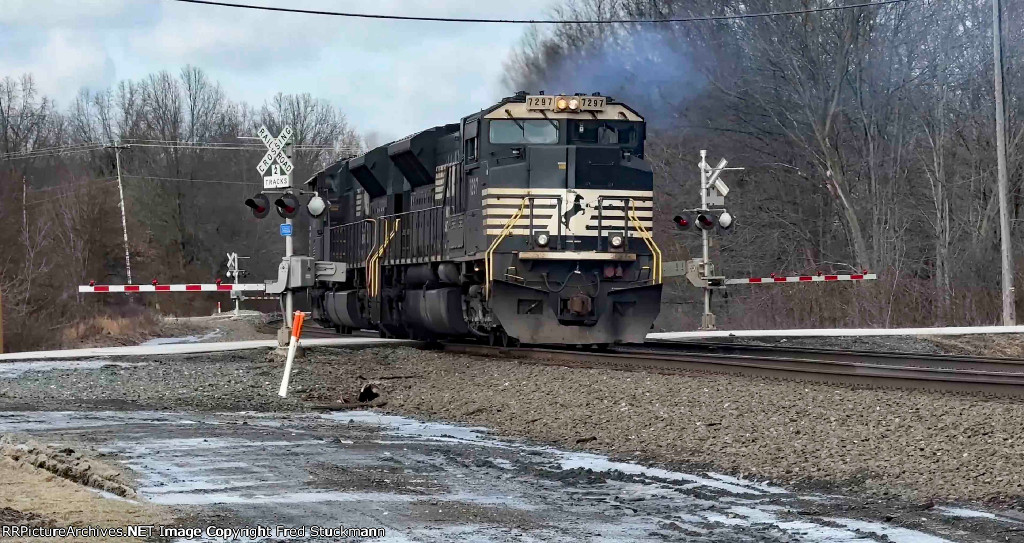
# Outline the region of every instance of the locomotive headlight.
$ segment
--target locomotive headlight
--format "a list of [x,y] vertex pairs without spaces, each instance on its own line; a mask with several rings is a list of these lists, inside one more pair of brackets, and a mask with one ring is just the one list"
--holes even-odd
[[535,240],[537,245],[541,247],[546,247],[548,244],[550,239],[548,234],[544,233],[541,233],[536,236]]
[[561,111],[561,110],[565,110],[568,106],[569,105],[568,101],[564,98],[559,98],[556,102],[556,110]]
[[568,101],[568,108],[575,111],[579,109],[580,103],[578,99],[574,98]]
[[624,243],[624,239],[622,235],[615,234],[617,235],[613,235],[609,238],[609,242],[612,248],[621,248]]

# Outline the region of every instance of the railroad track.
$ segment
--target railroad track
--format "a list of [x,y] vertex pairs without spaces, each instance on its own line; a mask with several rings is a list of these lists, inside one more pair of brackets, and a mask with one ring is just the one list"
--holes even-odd
[[519,359],[543,364],[671,373],[707,372],[741,374],[887,388],[913,388],[1024,397],[1024,361],[1008,359],[883,352],[854,351],[698,342],[651,342],[641,345],[620,346],[604,351],[586,351],[540,347],[509,348],[457,343],[443,345],[447,352]]
[[[1024,397],[1024,360],[999,358],[871,351],[852,351],[831,349],[697,341],[682,342],[650,341],[640,345],[617,346],[604,351],[549,347],[496,347],[473,343],[447,342],[442,346],[447,352],[503,358],[513,358],[535,363],[575,367],[601,368],[674,374],[701,372],[741,374],[822,382],[860,385],[881,388],[911,388]],[[307,330],[312,337],[332,337],[337,334],[333,330],[311,327]],[[373,336],[372,332],[356,332],[360,335]]]

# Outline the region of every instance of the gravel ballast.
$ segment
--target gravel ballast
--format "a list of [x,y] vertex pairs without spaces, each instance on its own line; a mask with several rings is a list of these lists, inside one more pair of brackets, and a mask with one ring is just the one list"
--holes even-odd
[[1024,401],[925,391],[870,389],[743,376],[708,374],[669,375],[557,367],[401,348],[375,348],[362,350],[315,349],[297,363],[288,400],[276,397],[282,364],[277,355],[259,351],[151,359],[142,364],[108,366],[99,370],[31,372],[14,379],[0,379],[0,409],[93,409],[99,406],[207,410],[304,410],[312,407],[351,404],[368,382],[377,386],[384,411],[484,425],[504,434],[653,462],[706,464],[721,470],[793,484],[830,485],[918,501],[991,501],[1020,506],[1024,488]]

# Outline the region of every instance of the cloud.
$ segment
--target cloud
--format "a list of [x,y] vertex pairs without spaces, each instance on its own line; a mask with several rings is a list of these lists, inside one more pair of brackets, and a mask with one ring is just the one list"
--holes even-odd
[[30,50],[28,56],[22,58],[0,57],[0,76],[9,76],[16,77],[25,73],[32,74],[38,89],[44,95],[58,99],[60,104],[66,105],[81,88],[99,89],[109,87],[115,80],[115,69],[113,61],[107,54],[103,46],[89,39],[87,35],[76,31],[59,28],[46,34],[46,39]]
[[[82,86],[106,86],[118,79],[137,79],[162,70],[176,71],[187,63],[202,68],[223,85],[230,98],[259,105],[274,94],[306,92],[340,106],[359,129],[376,131],[390,139],[437,124],[451,122],[504,96],[501,85],[502,63],[525,30],[524,26],[386,21],[276,13],[179,3],[168,0],[8,0],[0,14],[0,76],[33,71],[43,91],[67,103]],[[301,8],[373,13],[471,17],[544,18],[551,0],[521,0],[512,6],[467,0],[306,0],[287,4]],[[249,3],[270,3],[266,0],[245,0]]]
[[9,25],[21,28],[86,28],[97,29],[122,28],[138,24],[141,18],[149,20],[153,10],[142,3],[129,0],[4,0],[3,7],[0,11],[0,26]]

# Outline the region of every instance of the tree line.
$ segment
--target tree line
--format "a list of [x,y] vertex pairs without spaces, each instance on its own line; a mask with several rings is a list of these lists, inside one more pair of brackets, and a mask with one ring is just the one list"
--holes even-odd
[[[602,91],[635,105],[649,120],[648,157],[656,168],[658,240],[670,253],[667,259],[685,258],[698,238],[674,231],[667,219],[677,209],[696,207],[699,149],[747,170],[725,175],[734,190],[726,200],[738,226],[718,237],[717,260],[724,275],[733,276],[872,270],[881,274],[876,285],[734,289],[726,305],[726,326],[775,326],[987,324],[998,322],[1000,274],[994,114],[992,0],[921,0],[878,7],[664,25],[617,24],[613,25],[564,24],[549,30],[532,29],[506,64],[508,87],[555,92]],[[692,0],[568,0],[554,10],[563,19],[690,17],[704,15],[728,16],[857,3],[835,0],[819,3],[766,0],[709,3]],[[1003,47],[1013,242],[1020,255],[1024,130],[1020,62],[1023,43],[1021,3],[1003,2]],[[685,323],[701,312],[680,286],[672,296]]]
[[[155,279],[163,283],[223,279],[227,251],[253,258],[243,262],[254,280],[272,276],[284,248],[273,221],[255,221],[241,202],[259,190],[262,182],[255,167],[266,150],[260,142],[249,138],[264,124],[276,135],[286,124],[294,129],[296,180],[301,180],[360,144],[340,109],[308,94],[278,95],[257,107],[233,100],[199,68],[187,65],[177,73],[159,72],[139,80],[127,80],[101,92],[84,90],[64,109],[38,91],[31,75],[0,79],[0,248],[0,282],[7,351],[54,344],[62,329],[110,304],[126,305],[125,299],[82,297],[75,287],[93,280],[99,283],[123,283],[127,280],[114,146],[120,146],[121,171],[133,282],[146,284]],[[162,304],[162,311],[187,313],[198,298],[146,298],[141,303]]]

